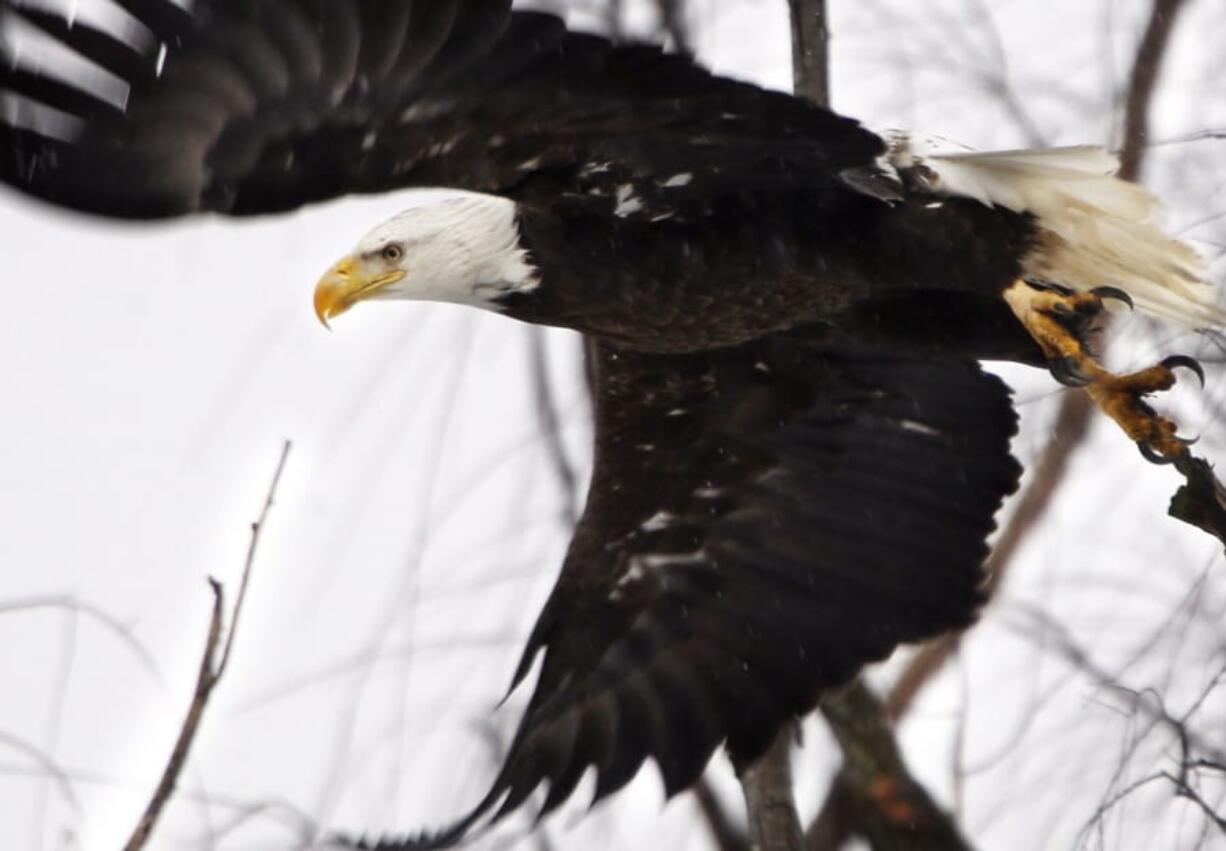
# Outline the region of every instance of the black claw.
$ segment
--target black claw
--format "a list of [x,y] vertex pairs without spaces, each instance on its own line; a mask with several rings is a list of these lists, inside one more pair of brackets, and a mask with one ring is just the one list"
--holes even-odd
[[1175,439],[1185,447],[1189,447],[1198,443],[1200,439],[1200,436],[1190,438],[1186,438],[1176,435]]
[[1091,289],[1090,293],[1100,299],[1104,300],[1108,299],[1122,302],[1131,310],[1135,309],[1134,301],[1130,295],[1122,289],[1111,286],[1102,286]]
[[1061,384],[1072,387],[1083,387],[1092,382],[1093,377],[1087,374],[1080,368],[1078,359],[1074,357],[1065,357],[1049,360],[1048,365],[1051,374]]
[[1147,443],[1138,443],[1138,448],[1143,457],[1151,463],[1158,465],[1167,465],[1175,463],[1177,458],[1173,456],[1166,456],[1159,453],[1155,450]]
[[1186,368],[1193,372],[1197,377],[1200,385],[1203,389],[1206,380],[1203,368],[1197,360],[1191,357],[1182,355],[1174,355],[1166,358],[1161,361],[1161,366],[1171,370],[1180,367]]

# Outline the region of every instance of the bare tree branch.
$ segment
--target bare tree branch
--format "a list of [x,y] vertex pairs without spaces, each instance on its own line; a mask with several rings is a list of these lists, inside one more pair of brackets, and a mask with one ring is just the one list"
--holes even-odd
[[262,509],[257,520],[251,524],[251,536],[229,629],[222,644],[224,609],[224,590],[220,582],[210,577],[209,582],[214,598],[209,630],[192,700],[177,739],[159,782],[137,824],[124,847],[124,851],[139,851],[145,847],[161,814],[174,791],[189,754],[205,710],[214,689],[227,667],[262,530],[274,501],[275,495],[291,449],[291,442],[285,441]]
[[755,763],[740,770],[739,775],[746,803],[748,818],[751,851],[802,851],[802,831],[794,800],[790,755],[794,729],[789,725],[782,730],[766,754]]
[[828,47],[829,33],[827,25],[826,0],[789,0],[792,36],[794,93],[820,106],[830,106]]
[[1120,152],[1120,177],[1129,180],[1137,180],[1142,169],[1148,140],[1149,114],[1154,90],[1178,13],[1184,7],[1184,0],[1154,0],[1152,11],[1133,63],[1126,92],[1123,132],[1123,141]]
[[686,54],[692,54],[692,47],[684,17],[684,0],[655,0],[660,17],[661,24],[677,51]]
[[[869,838],[874,850],[909,846],[919,838],[914,825],[942,825],[937,838],[943,843],[916,847],[966,849],[951,822],[918,784],[910,778],[876,697],[858,681],[845,692],[828,697],[821,709],[842,749],[845,762],[832,788],[840,793],[831,816],[841,826],[850,823],[837,803],[844,801],[851,806],[857,832]],[[793,848],[793,823],[798,833],[799,824],[792,796],[788,741],[783,734],[756,768],[759,774],[748,774],[742,778],[749,810],[751,842],[754,848]],[[819,106],[830,106],[827,14],[825,0],[790,0],[792,32],[794,92]],[[759,829],[774,830],[773,838],[779,845],[759,844]],[[819,831],[810,831],[808,842],[822,841]],[[764,805],[774,808],[765,814],[759,811]],[[786,782],[786,797],[780,787]],[[818,820],[823,829],[828,822]]]
[[843,815],[826,805],[807,837],[806,848],[810,851],[839,848],[846,837],[822,819],[846,820],[845,828],[866,838],[873,851],[964,851],[971,847],[962,836],[953,820],[910,775],[880,701],[862,682],[857,681],[844,691],[823,703],[822,710],[844,754],[844,761],[829,799],[839,800],[849,812]]
[[622,0],[607,0],[607,4],[605,8],[605,24],[609,37],[615,41],[620,41],[622,34],[622,24],[623,4]]
[[831,786],[820,809],[806,831],[804,845],[806,851],[838,851],[854,833],[853,812],[855,808],[849,782],[844,771],[840,768],[831,780]]
[[1176,461],[1176,469],[1186,478],[1186,483],[1177,490],[1171,501],[1169,513],[1172,517],[1199,528],[1226,543],[1226,489],[1213,473],[1213,468],[1204,460],[1189,454]]
[[577,521],[580,501],[578,476],[569,458],[562,440],[562,430],[548,369],[544,329],[532,328],[529,334],[529,351],[532,373],[532,383],[537,416],[541,424],[541,429],[564,500],[565,522],[572,528]]
[[694,786],[694,792],[697,802],[719,851],[749,851],[749,839],[732,821],[707,780],[703,778]]
[[[803,837],[793,795],[790,760],[791,741],[790,730],[784,728],[768,751],[755,765],[739,768],[738,773],[746,802],[751,846],[756,851],[799,851]],[[825,0],[789,0],[792,30],[794,93],[823,108],[829,104],[827,34],[825,23]]]

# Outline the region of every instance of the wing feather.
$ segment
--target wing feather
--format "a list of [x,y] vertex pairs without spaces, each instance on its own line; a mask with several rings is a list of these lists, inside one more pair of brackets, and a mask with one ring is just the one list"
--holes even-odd
[[407,41],[414,12],[414,3],[403,0],[378,0],[359,5],[359,13],[363,18],[362,31],[367,35],[359,55],[359,78],[361,85],[354,91],[354,96],[361,97],[371,90],[380,88],[394,69],[398,60],[408,47]]
[[56,110],[90,121],[104,121],[122,113],[119,107],[100,97],[57,79],[41,74],[0,65],[0,89]]
[[192,17],[183,7],[169,0],[115,0],[115,3],[148,28],[159,42],[166,44],[177,44],[186,38],[193,28]]
[[598,370],[597,459],[589,501],[553,594],[534,630],[519,673],[543,650],[544,663],[526,712],[489,796],[457,826],[440,834],[386,843],[388,849],[441,847],[460,840],[487,816],[491,823],[521,806],[543,782],[549,788],[537,818],[563,803],[588,768],[595,770],[597,800],[626,784],[648,758],[657,764],[669,796],[693,784],[721,742],[741,765],[760,755],[788,719],[812,709],[824,691],[848,680],[867,662],[883,659],[899,644],[968,624],[980,603],[986,540],[1003,497],[1015,488],[1020,471],[1007,448],[1017,423],[1003,383],[968,362],[925,363],[783,338],[768,338],[734,349],[682,356],[644,355],[602,347]]
[[[117,217],[150,218],[210,211],[234,214],[270,213],[349,193],[385,191],[404,186],[441,186],[527,196],[539,182],[556,196],[559,176],[572,194],[585,194],[594,178],[608,192],[628,181],[652,212],[673,204],[686,184],[711,195],[712,182],[792,181],[805,172],[820,183],[840,171],[872,162],[885,146],[860,126],[785,95],[712,75],[686,58],[644,45],[615,46],[596,36],[569,33],[554,15],[511,11],[509,0],[198,0],[189,11],[168,0],[127,0],[121,5],[153,35],[121,37],[7,0],[0,0],[0,100],[22,100],[78,119],[79,129],[53,134],[70,143],[51,148],[37,141],[44,128],[29,125],[22,110],[0,110],[0,180],[64,207]],[[80,57],[95,62],[129,86],[122,109],[103,96],[98,81],[31,51],[10,52],[18,18],[34,25]],[[688,169],[700,173],[670,185],[667,180]]]
[[36,8],[22,6],[6,7],[7,11],[33,25],[64,45],[75,54],[95,64],[121,79],[129,81],[141,80],[153,74],[154,67],[140,51],[112,35],[81,20],[76,20],[71,23],[65,18]]

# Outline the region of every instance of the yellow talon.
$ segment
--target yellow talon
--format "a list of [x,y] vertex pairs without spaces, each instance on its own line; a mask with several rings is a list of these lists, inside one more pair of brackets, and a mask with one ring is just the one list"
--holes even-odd
[[1130,302],[1126,294],[1109,288],[1088,292],[1066,293],[1048,289],[1037,289],[1020,279],[1004,291],[1005,300],[1045,354],[1054,377],[1066,385],[1082,386],[1099,408],[1116,422],[1129,437],[1137,443],[1146,458],[1157,463],[1171,463],[1186,454],[1189,441],[1179,438],[1175,422],[1160,415],[1142,397],[1169,389],[1176,383],[1175,368],[1185,367],[1193,371],[1203,383],[1204,376],[1199,363],[1187,356],[1173,356],[1152,367],[1128,374],[1118,375],[1105,369],[1088,349],[1084,337],[1090,330],[1090,321],[1102,311],[1102,298],[1109,297]]

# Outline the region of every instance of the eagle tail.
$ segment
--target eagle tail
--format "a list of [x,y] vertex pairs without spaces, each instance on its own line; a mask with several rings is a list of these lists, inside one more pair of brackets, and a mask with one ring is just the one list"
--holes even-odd
[[937,194],[962,196],[1034,216],[1039,228],[1038,240],[1022,262],[1026,276],[1080,290],[1112,285],[1129,293],[1139,311],[1195,329],[1226,329],[1226,310],[1217,304],[1216,288],[1206,280],[1205,262],[1192,247],[1162,230],[1160,202],[1143,187],[1118,177],[1119,158],[1099,146],[1084,146],[986,152],[967,151],[943,140],[896,134],[890,136],[890,164],[912,181]]

